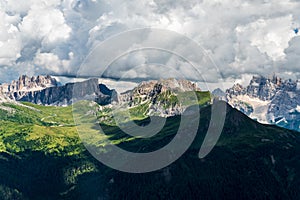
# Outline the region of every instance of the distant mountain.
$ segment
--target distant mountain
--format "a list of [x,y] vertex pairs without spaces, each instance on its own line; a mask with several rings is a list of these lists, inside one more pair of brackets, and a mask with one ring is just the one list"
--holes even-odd
[[[230,105],[244,113],[250,117],[262,123],[271,124],[275,124],[285,128],[300,131],[300,81],[284,80],[275,76],[268,78],[261,76],[254,76],[247,87],[237,84],[224,92],[220,89],[217,89],[211,93],[201,91],[192,81],[171,79],[143,82],[133,89],[123,93],[118,94],[115,90],[108,88],[105,84],[100,84],[98,79],[92,79],[80,82],[72,83],[61,85],[55,79],[50,76],[39,76],[35,77],[21,76],[18,80],[8,84],[4,84],[0,85],[0,102],[9,101],[23,101],[37,104],[46,105],[66,106],[78,101],[86,99],[93,99],[99,104],[104,106],[108,105],[107,110],[111,112],[114,105],[125,109],[129,109],[134,119],[140,119],[146,116],[156,116],[167,117],[179,115],[189,106],[196,103],[200,105],[206,105],[210,104],[213,98],[218,97],[218,99],[227,101]],[[110,119],[111,113],[104,117]]]
[[229,104],[246,114],[252,118],[257,120],[260,122],[270,124],[276,124],[282,127],[295,130],[300,131],[300,81],[282,80],[281,78],[274,76],[272,78],[268,78],[261,76],[254,76],[248,86],[244,87],[239,84],[234,85],[234,86],[226,91],[226,98]]
[[[87,81],[58,86],[48,87],[44,89],[28,91],[22,96],[23,100],[35,103],[22,102],[14,103],[7,102],[0,107],[0,199],[104,199],[238,199],[279,199],[298,200],[300,196],[300,136],[297,132],[270,125],[264,125],[252,120],[241,112],[222,101],[211,101],[211,93],[202,91],[189,81],[172,79],[144,82],[134,89],[119,95],[114,91],[99,83],[98,79],[91,79]],[[101,152],[107,152],[103,147],[110,143],[130,152],[141,153],[152,152],[165,146],[175,138],[182,119],[181,112],[187,107],[193,105],[194,101],[189,101],[194,93],[197,98],[197,103],[200,108],[200,123],[193,143],[179,159],[169,166],[154,172],[142,174],[133,174],[116,171],[95,160],[84,147],[77,131],[79,127],[97,133],[92,135],[84,134],[85,144],[95,147]],[[249,87],[245,88],[238,84],[225,92],[230,103],[234,103],[252,114],[259,111],[259,106],[264,107],[263,103],[275,101],[277,95],[292,90],[298,91],[290,81],[280,81],[276,78],[268,79],[255,76]],[[166,120],[165,126],[154,136],[150,138],[131,137],[108,119],[114,106],[126,105],[138,126],[144,126],[151,122],[148,115],[158,115],[157,120]],[[198,155],[211,122],[212,103],[221,104],[227,107],[225,124],[218,142],[207,157],[200,159]],[[74,107],[83,113],[82,124],[74,124]],[[45,106],[36,104],[53,105],[61,105],[61,101],[67,105],[72,102],[75,106]],[[132,129],[132,124],[124,120],[122,128]],[[98,134],[96,123],[100,124],[105,136]],[[191,112],[188,116],[193,120],[199,113]],[[177,100],[179,96],[186,100],[186,105]]]
[[111,90],[104,85],[103,84],[99,84],[98,79],[91,79],[81,82],[73,83],[69,83],[63,86],[52,87],[44,89],[40,91],[31,91],[27,93],[17,100],[24,101],[44,105],[51,105],[62,106],[69,105],[80,100],[88,99],[92,99],[101,105],[106,105],[117,99],[117,95],[115,90]]
[[21,76],[18,81],[14,81],[10,84],[3,84],[0,88],[4,91],[2,97],[17,101],[29,102],[41,105],[45,105],[66,106],[71,104],[80,100],[94,100],[99,104],[104,106],[108,105],[107,109],[112,111],[112,106],[116,106],[131,110],[134,117],[138,118],[142,118],[146,116],[157,116],[166,117],[179,115],[189,106],[193,104],[208,105],[211,101],[211,94],[208,92],[203,92],[192,82],[185,80],[168,79],[164,80],[152,81],[143,82],[133,89],[123,93],[119,94],[114,90],[109,89],[105,84],[99,84],[99,79],[96,78],[78,82],[68,83],[64,85],[60,85],[55,79],[49,76],[43,76],[33,77]]
[[215,89],[212,93],[213,96],[218,98],[222,100],[225,100],[226,98],[226,93],[222,90],[220,88],[216,88],[218,89]]
[[57,87],[58,85],[57,81],[53,78],[50,76],[40,76],[34,77],[36,76],[31,77],[25,76],[27,75],[21,75],[18,80],[13,81],[10,83],[5,83],[0,85],[0,89],[4,95],[8,97],[13,100],[18,100],[20,99],[29,92],[38,91],[51,87]]
[[203,92],[193,83],[187,80],[166,79],[158,80],[143,82],[132,90],[119,94],[118,99],[119,103],[130,109],[143,110],[143,114],[146,116],[155,116],[168,117],[182,114],[185,109],[189,106],[194,104],[201,105],[208,105],[211,101],[211,96],[209,92]]
[[23,75],[18,80],[13,82],[9,84],[4,84],[0,85],[0,92],[2,91],[2,95],[0,94],[0,100],[5,98],[10,100],[19,101],[29,102],[42,105],[49,105],[64,106],[72,104],[74,102],[85,99],[89,99],[93,98],[101,105],[106,105],[117,99],[117,95],[115,90],[111,90],[103,84],[99,84],[98,79],[92,79],[80,82],[73,83],[69,83],[61,86],[55,79],[50,76],[44,76],[30,77]]
[[212,101],[210,92],[206,91],[202,91],[193,83],[187,80],[165,79],[161,79],[163,80],[147,81],[143,82],[133,89],[123,93],[119,94],[117,100],[108,105],[100,109],[106,112],[101,112],[99,116],[98,116],[101,121],[111,125],[115,125],[116,114],[118,116],[118,120],[125,122],[132,120],[140,120],[152,116],[168,117],[180,115],[185,111],[188,106],[197,105],[203,106],[210,105]]

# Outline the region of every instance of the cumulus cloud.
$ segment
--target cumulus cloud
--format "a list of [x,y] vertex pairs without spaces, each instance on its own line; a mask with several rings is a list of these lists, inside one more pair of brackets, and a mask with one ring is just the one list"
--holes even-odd
[[0,65],[13,65],[18,58],[20,57],[21,45],[21,40],[20,38],[18,29],[14,24],[15,21],[18,20],[17,17],[12,17],[3,12],[0,11],[0,61]]
[[300,77],[299,68],[300,70],[300,36],[296,37],[295,37],[289,41],[289,47],[285,49],[285,59],[277,63],[277,71],[280,72],[283,76],[295,79],[299,79]]
[[[148,1],[134,0],[128,1],[114,0],[110,1],[98,0],[30,0],[26,1],[12,0],[0,0],[0,82],[15,74],[15,78],[21,73],[37,74],[42,73],[76,75],[80,65],[95,47],[113,36],[122,32],[138,28],[151,27],[173,31],[188,37],[198,43],[203,49],[200,54],[205,53],[206,58],[199,58],[194,64],[202,74],[209,74],[205,78],[212,82],[219,82],[221,76],[229,80],[243,80],[249,74],[260,74],[267,75],[271,73],[299,74],[299,38],[293,30],[300,26],[300,2],[291,0],[280,1],[276,0],[204,0],[200,1],[194,0],[175,1],[171,0],[152,0]],[[105,72],[107,76],[116,77],[127,76],[127,78],[155,78],[159,76],[175,76],[177,72],[171,73],[170,67],[182,73],[186,78],[195,79],[200,79],[193,70],[190,63],[180,57],[163,52],[140,51],[121,56],[124,52],[120,52],[119,60],[114,62]],[[152,37],[148,35],[136,35],[124,40],[133,41],[128,50],[136,49],[140,44],[162,45],[167,48],[176,50],[189,59],[196,60],[191,57],[197,55],[199,50],[191,48],[189,44],[183,44],[178,41],[163,36]],[[221,72],[212,69],[208,60],[210,56]],[[101,60],[106,58],[100,58],[97,67],[101,68]],[[114,45],[122,45],[123,41],[117,41]],[[107,46],[108,50],[113,48]]]
[[33,8],[27,13],[29,14],[25,17],[20,25],[20,32],[22,32],[25,40],[40,40],[43,47],[47,48],[52,45],[61,42],[63,42],[68,39],[71,32],[71,28],[66,24],[65,25],[65,20],[63,14],[60,10],[56,9],[47,10],[47,9],[38,6]]
[[[36,55],[33,62],[37,67],[38,65],[37,71],[40,71],[40,73],[52,73],[56,74],[65,73],[69,71],[70,60],[64,60],[60,59],[56,54],[50,53],[40,53],[40,52],[36,54]],[[70,58],[70,59],[74,56],[73,55],[72,53],[69,54]]]

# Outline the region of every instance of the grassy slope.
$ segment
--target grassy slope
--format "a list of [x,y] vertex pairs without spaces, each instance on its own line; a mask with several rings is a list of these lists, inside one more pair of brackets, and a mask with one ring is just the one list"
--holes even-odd
[[[184,155],[172,165],[159,171],[145,174],[130,174],[118,172],[108,168],[93,159],[84,149],[77,134],[72,117],[72,107],[48,107],[26,104],[37,110],[13,105],[5,105],[12,107],[16,110],[15,114],[1,112],[0,135],[0,194],[0,199],[134,199],[240,199],[300,199],[300,141],[298,133],[271,126],[260,125],[234,109],[229,108],[225,125],[222,135],[217,145],[207,158],[200,160],[197,156],[207,129],[210,116],[210,107],[203,108],[201,112],[201,122],[197,137],[192,145]],[[168,118],[165,128],[158,135],[149,139],[132,139],[116,127],[102,124],[102,128],[111,141],[123,148],[135,152],[148,152],[162,147],[170,142],[175,135],[180,122],[180,116]],[[149,119],[142,119],[138,124],[149,124]],[[90,138],[90,143],[94,142],[97,138]],[[95,144],[99,145],[100,138]],[[84,110],[84,106],[77,106]]]
[[59,155],[63,152],[66,152],[71,155],[80,153],[82,149],[77,133],[72,116],[72,111],[71,107],[48,107],[25,103],[23,104],[32,108],[9,104],[4,105],[7,107],[13,108],[13,113],[2,111],[0,118],[1,125],[0,126],[0,152],[17,153],[27,150],[38,151],[43,151],[46,153],[55,153]]

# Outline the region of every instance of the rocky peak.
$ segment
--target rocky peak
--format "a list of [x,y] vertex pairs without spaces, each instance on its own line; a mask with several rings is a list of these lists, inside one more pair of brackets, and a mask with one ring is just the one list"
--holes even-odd
[[226,90],[226,94],[231,97],[234,96],[243,95],[245,93],[245,89],[241,84],[237,83],[236,85],[235,83],[233,87]]
[[191,95],[187,92],[195,91],[193,92],[200,92],[200,90],[195,83],[193,83],[187,80],[178,80],[173,78],[171,79],[165,79],[143,82],[134,89],[121,94],[118,96],[119,104],[129,106],[129,108],[138,106],[143,105],[147,105],[148,109],[147,110],[148,115],[156,115],[164,117],[177,115],[181,113],[186,109],[187,105],[181,105],[182,102],[178,101],[178,95]]
[[16,92],[24,92],[41,90],[48,87],[54,87],[58,85],[56,79],[55,79],[48,75],[46,76],[40,76],[34,77],[36,76],[31,77],[24,75],[23,75],[18,78],[19,79],[13,81],[9,84],[4,84],[0,86],[3,92],[8,95]]
[[227,94],[230,98],[234,96],[245,95],[247,95],[254,98],[258,98],[263,101],[270,100],[275,96],[277,91],[284,87],[296,88],[298,84],[294,83],[288,84],[289,83],[285,82],[280,78],[274,75],[273,77],[269,78],[268,78],[261,76],[253,76],[248,86],[245,88],[241,85],[240,84],[236,84],[231,88],[226,91]]
[[173,78],[171,79],[165,79],[143,82],[135,88],[134,89],[121,94],[119,97],[120,102],[125,102],[132,101],[135,99],[139,99],[143,101],[151,99],[151,100],[155,99],[158,95],[163,94],[168,92],[173,93],[185,92],[192,91],[200,91],[196,84],[191,82],[187,80],[178,80]]
[[272,80],[273,83],[276,84],[277,87],[281,87],[281,86],[283,82],[281,78],[275,75],[273,75]]
[[286,81],[285,81],[283,85],[282,84],[282,89],[288,91],[292,91],[292,92],[297,90],[298,83],[296,82],[298,81],[294,81],[290,79]]
[[140,94],[148,94],[154,91],[166,92],[167,91],[179,92],[192,91],[200,91],[199,87],[198,89],[196,85],[196,84],[191,82],[187,80],[166,79],[165,79],[161,79],[161,80],[145,82],[142,82],[138,87],[134,89],[134,92],[136,92]]
[[36,76],[30,77],[25,75],[21,75],[17,80],[13,81],[9,84],[4,84],[0,85],[0,101],[6,98],[11,100],[18,101],[22,101],[29,102],[37,104],[46,105],[53,105],[62,106],[69,105],[77,101],[91,98],[96,101],[101,105],[107,105],[113,101],[117,101],[117,95],[115,90],[111,90],[104,85],[99,83],[99,79],[91,79],[81,82],[72,83],[68,83],[62,86],[58,86],[57,80],[49,76]]
[[284,80],[276,76],[268,78],[261,76],[254,76],[247,87],[243,90],[241,87],[236,85],[226,91],[226,100],[234,107],[243,112],[249,116],[258,120],[265,123],[276,124],[286,128],[300,130],[300,86],[299,81],[288,80]]
[[90,79],[82,82],[70,83],[65,84],[67,85],[46,88],[40,91],[30,91],[25,94],[20,98],[17,97],[17,93],[14,94],[16,99],[22,101],[31,102],[36,104],[49,105],[63,106],[70,105],[75,102],[82,100],[92,100],[96,102],[101,105],[105,105],[109,104],[113,101],[117,101],[117,95],[115,90],[111,90],[103,84],[99,84],[98,79]]
[[243,95],[247,95],[253,98],[257,98],[263,101],[267,101],[273,99],[278,91],[284,90],[295,91],[297,88],[298,83],[291,80],[283,81],[281,78],[274,75],[273,77],[268,78],[261,76],[253,76],[248,86],[244,88],[244,87],[239,84],[236,84],[231,88],[226,91],[227,96],[231,97],[236,96]]

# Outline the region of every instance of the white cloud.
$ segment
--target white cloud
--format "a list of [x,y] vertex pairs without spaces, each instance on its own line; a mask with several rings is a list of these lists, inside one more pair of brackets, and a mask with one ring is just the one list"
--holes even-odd
[[239,36],[237,37],[246,38],[249,40],[251,45],[257,47],[262,54],[266,53],[272,60],[276,61],[284,59],[285,55],[284,51],[288,46],[288,42],[296,35],[292,30],[291,32],[293,19],[291,14],[282,17],[271,19],[260,19],[244,26],[238,26],[236,29],[236,34]]
[[0,65],[12,65],[20,56],[21,46],[20,48],[21,42],[19,35],[19,32],[16,26],[13,25],[13,22],[16,20],[9,16],[5,13],[0,11]]
[[20,25],[20,30],[24,39],[24,41],[29,40],[41,40],[43,46],[47,47],[49,45],[55,44],[59,42],[63,42],[69,38],[71,32],[71,28],[66,24],[63,14],[60,10],[54,8],[49,10],[49,8],[44,8],[41,6],[32,6],[31,10],[28,13],[23,19],[22,23]]
[[[69,70],[68,67],[70,63],[70,61],[68,60],[61,60],[56,54],[50,53],[37,53],[36,57],[34,59],[33,63],[43,69],[39,72],[44,73],[43,70],[46,70],[46,72],[51,72],[57,74],[63,73],[67,74]],[[72,55],[74,54],[70,53],[70,57],[74,56]]]
[[[100,0],[30,0],[26,1],[12,0],[0,0],[0,64],[1,72],[14,73],[22,73],[22,70],[15,70],[19,66],[28,66],[27,69],[32,73],[76,74],[76,71],[85,58],[96,45],[115,34],[132,29],[146,27],[162,28],[178,32],[191,38],[201,45],[210,56],[214,59],[225,78],[241,79],[244,74],[269,74],[274,72],[295,73],[299,72],[299,47],[299,42],[293,29],[298,27],[300,23],[300,2],[289,0],[280,1],[276,0],[205,0],[201,1],[193,0],[174,1],[170,0],[153,0],[149,1],[133,0],[129,1],[117,0],[108,1]],[[119,62],[120,66],[110,70],[110,75],[119,76],[126,72],[133,77],[151,77],[160,73],[153,72],[153,66],[147,67],[149,52],[141,53],[124,57]],[[194,73],[186,63],[171,56],[158,56],[154,61],[167,66],[172,65],[175,69],[184,72],[186,76],[193,77]],[[183,48],[186,56],[194,54],[195,49],[189,49],[187,45],[176,45],[180,42],[158,36],[151,44],[162,44],[171,48]],[[211,77],[215,76],[208,66],[205,70],[198,64],[199,69]],[[140,41],[148,37],[139,35],[135,38]],[[145,68],[140,67],[133,69],[137,65],[141,65]],[[159,70],[163,73],[168,70]],[[170,41],[175,44],[170,45]]]
[[285,50],[286,58],[281,62],[277,63],[278,71],[282,73],[280,74],[284,73],[284,75],[293,78],[300,78],[300,36],[293,38],[289,43],[289,47]]

